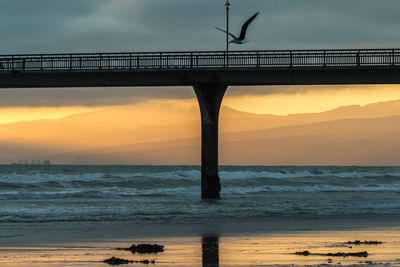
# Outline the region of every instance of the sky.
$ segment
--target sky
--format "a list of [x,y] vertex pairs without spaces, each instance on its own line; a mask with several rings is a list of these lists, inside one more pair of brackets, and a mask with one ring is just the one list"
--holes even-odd
[[[224,48],[224,34],[214,29],[214,26],[225,27],[225,0],[71,0],[65,1],[43,0],[1,0],[0,5],[0,32],[2,39],[0,54],[19,53],[86,52],[100,51],[104,52],[119,51],[219,50]],[[397,0],[248,0],[231,0],[231,31],[237,34],[242,23],[258,10],[260,15],[249,29],[249,39],[251,43],[240,49],[299,49],[322,48],[370,48],[397,47],[400,40],[400,18],[398,14],[400,4]]]
[[[70,0],[66,1],[44,0],[1,0],[0,5],[0,54],[91,52],[111,52],[217,50],[224,49],[225,35],[214,29],[214,26],[225,27],[225,0]],[[400,0],[231,0],[230,28],[233,33],[238,33],[242,23],[257,11],[261,12],[248,30],[249,43],[242,46],[230,46],[236,50],[302,49],[341,48],[394,48],[400,45]],[[193,100],[194,96],[192,89],[187,87],[169,88],[90,88],[24,89],[0,90],[0,123],[43,118],[54,118],[109,106],[120,106],[157,100],[182,101]],[[400,98],[398,86],[384,86],[278,87],[274,86],[230,88],[223,103],[236,109],[257,113],[285,114],[324,111],[343,105],[364,104]]]

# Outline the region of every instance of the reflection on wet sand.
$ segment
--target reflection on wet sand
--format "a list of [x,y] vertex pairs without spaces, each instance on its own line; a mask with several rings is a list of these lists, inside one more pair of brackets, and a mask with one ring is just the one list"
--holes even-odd
[[[115,257],[128,260],[138,266],[153,260],[155,264],[147,265],[158,267],[198,267],[241,266],[306,266],[400,266],[399,254],[400,250],[400,227],[368,230],[350,230],[273,232],[260,234],[228,236],[202,235],[187,237],[151,237],[139,238],[131,237],[115,239],[102,239],[85,242],[53,243],[43,244],[43,246],[16,246],[12,247],[0,246],[0,266],[21,267],[59,267],[63,266],[76,267],[86,266],[95,267],[107,267],[103,260]],[[134,244],[144,243],[165,245],[165,251],[157,254],[133,254],[129,251],[115,249],[118,248],[127,248]],[[367,253],[361,257],[355,254],[366,251]],[[304,252],[300,254],[295,252]]]
[[203,237],[202,240],[202,266],[205,267],[219,267],[219,237]]

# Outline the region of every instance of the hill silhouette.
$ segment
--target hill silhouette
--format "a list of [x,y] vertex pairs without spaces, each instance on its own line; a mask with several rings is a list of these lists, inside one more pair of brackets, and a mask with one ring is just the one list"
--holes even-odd
[[[91,164],[200,164],[200,116],[197,105],[182,105],[160,104],[150,110],[143,106],[135,106],[115,107],[78,114],[55,120],[41,120],[0,125],[0,149],[7,152],[0,156],[1,162],[8,163],[20,158],[33,157],[49,157],[56,163]],[[396,133],[400,131],[400,111],[399,107],[400,99],[363,106],[346,106],[325,112],[306,114],[295,114],[286,116],[268,115],[261,115],[238,111],[228,107],[222,107],[220,125],[220,158],[221,164],[249,164],[264,165],[289,164],[312,165],[316,164],[365,165],[398,165],[397,147],[400,143],[400,139],[396,139]]]

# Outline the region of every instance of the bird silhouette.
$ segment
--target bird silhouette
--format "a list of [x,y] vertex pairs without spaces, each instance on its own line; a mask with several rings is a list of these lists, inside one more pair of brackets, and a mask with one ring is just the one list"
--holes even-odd
[[259,12],[256,12],[253,16],[248,19],[242,26],[241,31],[239,37],[236,36],[220,28],[216,27],[215,27],[216,29],[228,34],[234,39],[229,42],[229,43],[242,44],[246,43],[249,41],[245,39],[247,30],[250,23],[258,16]]

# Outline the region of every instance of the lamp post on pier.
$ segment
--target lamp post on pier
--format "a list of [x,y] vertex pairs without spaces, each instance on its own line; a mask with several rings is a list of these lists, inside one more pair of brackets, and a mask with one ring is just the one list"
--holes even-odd
[[229,0],[227,0],[225,4],[226,8],[226,51],[228,55],[229,49],[229,33],[228,35],[229,29],[229,14],[230,4]]

